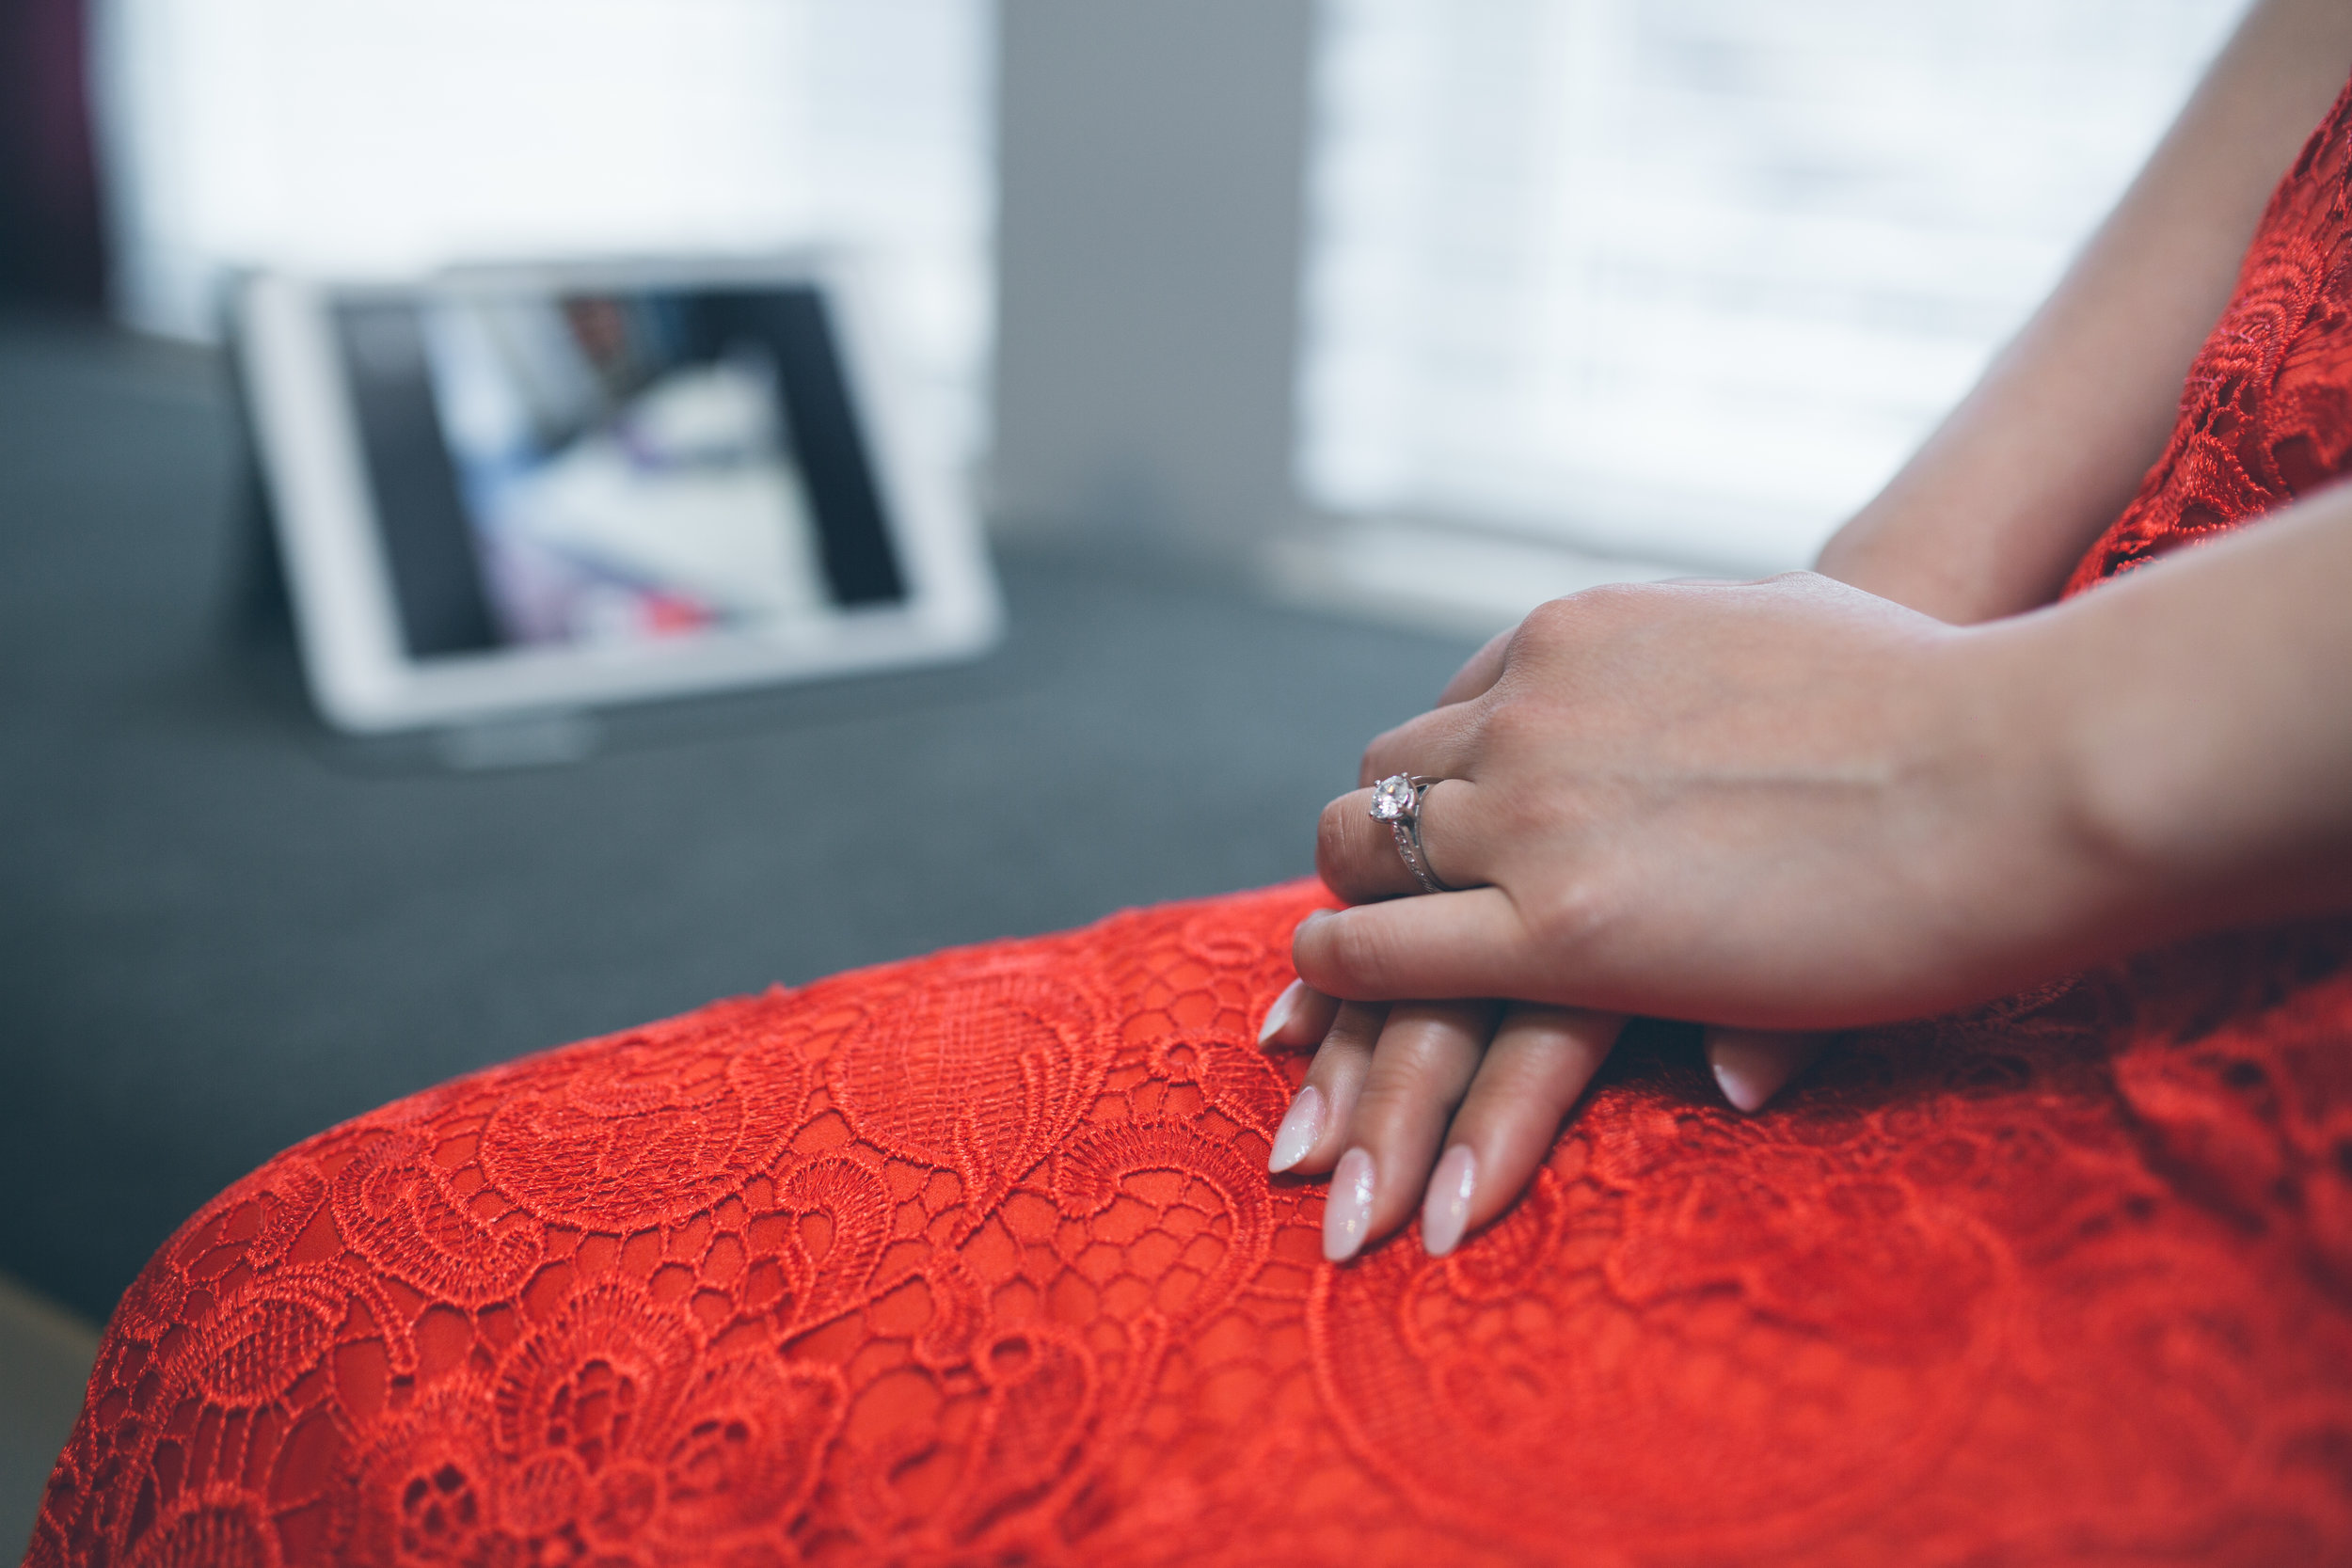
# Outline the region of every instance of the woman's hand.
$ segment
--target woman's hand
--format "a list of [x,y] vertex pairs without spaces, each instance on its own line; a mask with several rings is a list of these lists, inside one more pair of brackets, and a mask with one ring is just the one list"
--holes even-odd
[[1593,591],[1544,606],[1468,666],[1444,705],[1374,741],[1363,776],[1410,773],[1445,779],[1423,795],[1421,835],[1435,874],[1465,892],[1405,898],[1417,885],[1361,789],[1325,809],[1317,862],[1327,884],[1358,906],[1302,927],[1294,945],[1300,976],[1317,991],[1355,1001],[1502,996],[1609,1012],[1652,1014],[1763,1029],[1834,1028],[1926,1012],[2040,979],[2072,954],[2071,933],[2108,892],[2080,822],[2032,648],[1994,628],[1963,631],[1809,573],[1753,583],[1624,586]]
[[1297,982],[1270,1009],[1261,1042],[1302,1048],[1321,1042],[1307,1077],[1278,1132],[1268,1162],[1271,1171],[1334,1175],[1325,1218],[1325,1254],[1336,1262],[1404,1224],[1418,1202],[1422,1205],[1423,1246],[1433,1257],[1451,1251],[1466,1232],[1492,1220],[1518,1195],[1549,1152],[1565,1117],[1615,1042],[1622,1017],[1537,1005],[1480,1003],[1343,1004]]
[[[2032,769],[2031,752],[1960,721],[1986,709],[1985,674],[1956,651],[1957,632],[1821,579],[1799,577],[1767,583],[1609,590],[1549,606],[1466,665],[1437,710],[1374,743],[1363,779],[1402,771],[1448,777],[1424,799],[1422,839],[1439,877],[1475,892],[1392,902],[1312,921],[1295,942],[1304,982],[1268,1014],[1268,1043],[1322,1047],[1277,1142],[1274,1169],[1337,1173],[1327,1216],[1327,1251],[1336,1259],[1401,1225],[1422,1202],[1424,1246],[1442,1254],[1517,1196],[1632,1011],[1764,1023],[1836,1023],[1922,1010],[1956,947],[1945,929],[1982,869],[1921,847],[1967,837],[1989,774],[1965,763],[1981,747]],[[1320,860],[1327,881],[1351,899],[1385,899],[1417,886],[1360,791],[1326,810]],[[1755,1110],[1811,1058],[1818,1035],[1714,1027],[1707,1053],[1732,1103]],[[1979,837],[2017,831],[2045,847],[2065,832],[2053,790],[2003,789],[2019,819],[1978,825]],[[1383,1003],[1397,996],[1532,995],[1542,1003]],[[1924,931],[1890,941],[1888,910],[1932,909]]]

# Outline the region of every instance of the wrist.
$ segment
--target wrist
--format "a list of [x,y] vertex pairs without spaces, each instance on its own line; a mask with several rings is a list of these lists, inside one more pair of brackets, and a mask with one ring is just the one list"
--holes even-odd
[[2169,911],[2162,847],[2145,839],[2136,803],[2118,797],[2111,753],[2095,739],[2103,691],[2086,676],[2077,630],[2063,614],[2047,612],[1953,632],[1943,650],[1942,702],[1931,705],[1949,736],[1942,749],[1949,806],[1940,862],[1959,929],[1954,958],[1974,970],[1965,990],[1979,997],[2006,993],[2144,945]]
[[2058,873],[2078,887],[2078,912],[2065,942],[2076,967],[2234,924],[2283,914],[2280,852],[2295,847],[2269,842],[2285,815],[2265,803],[2260,748],[2238,730],[2261,698],[2195,678],[2173,662],[2184,652],[2191,668],[2217,649],[2182,622],[2168,594],[2138,592],[2149,584],[2116,584],[1999,629],[2000,653],[2038,688],[2020,701],[2034,703],[2054,803]]
[[2337,491],[2281,511],[2255,530],[2169,556],[2035,619],[2072,695],[2066,732],[2082,821],[2130,889],[2119,924],[2141,945],[2233,926],[2352,909],[2352,726],[2341,689],[2343,670],[2352,667],[2352,622],[2343,613],[2342,584],[2352,579],[2352,491]]

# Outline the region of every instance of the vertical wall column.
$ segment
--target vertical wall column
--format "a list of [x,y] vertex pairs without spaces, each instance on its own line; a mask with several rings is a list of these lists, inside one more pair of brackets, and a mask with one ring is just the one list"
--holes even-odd
[[992,512],[1008,533],[1084,535],[1206,561],[1241,559],[1292,511],[1293,386],[1313,6],[1305,0],[1002,0],[998,91],[999,291]]

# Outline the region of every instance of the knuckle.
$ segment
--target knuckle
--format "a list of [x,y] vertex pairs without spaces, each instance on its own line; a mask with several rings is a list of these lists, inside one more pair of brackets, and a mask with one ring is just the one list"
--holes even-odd
[[1550,1064],[1524,1053],[1506,1058],[1491,1059],[1482,1066],[1473,1106],[1466,1107],[1466,1116],[1474,1116],[1487,1126],[1505,1127],[1543,1107],[1548,1097],[1543,1093],[1553,1073]]
[[1526,908],[1525,923],[1537,946],[1556,960],[1564,956],[1588,950],[1612,922],[1613,901],[1596,877],[1570,878],[1547,891]]
[[1355,1016],[1356,1009],[1343,1009],[1334,1021],[1316,1054],[1314,1066],[1339,1066],[1357,1059],[1369,1058],[1376,1043],[1377,1022]]
[[1355,1138],[1376,1148],[1385,1148],[1408,1137],[1418,1128],[1432,1121],[1442,1108],[1426,1087],[1394,1073],[1375,1073],[1364,1085],[1357,1101],[1351,1128]]
[[1654,604],[1657,589],[1651,584],[1633,582],[1599,584],[1581,591],[1564,602],[1574,606],[1578,622],[1585,625],[1605,624],[1628,615],[1640,613]]
[[1522,624],[1522,632],[1532,637],[1530,652],[1554,660],[1609,639],[1628,626],[1656,613],[1658,590],[1654,584],[1629,582],[1597,585],[1539,606]]
[[1502,692],[1486,703],[1475,722],[1481,743],[1489,748],[1504,747],[1530,735],[1537,721],[1532,705],[1516,692]]
[[1376,983],[1388,971],[1390,957],[1388,941],[1367,922],[1359,920],[1335,920],[1319,923],[1328,930],[1328,958],[1337,971],[1361,983]]
[[1601,584],[1547,601],[1534,609],[1522,622],[1522,630],[1543,640],[1557,641],[1579,637],[1590,623],[1617,611],[1641,594],[1640,584]]
[[1658,591],[1655,584],[1631,581],[1622,581],[1597,585],[1582,591],[1577,597],[1586,602],[1588,607],[1605,610],[1630,610],[1648,603]]
[[1512,636],[1509,651],[1515,661],[1532,653],[1537,654],[1566,638],[1576,618],[1576,595],[1545,601],[1527,613]]
[[[1378,990],[1382,975],[1375,955],[1379,944],[1359,928],[1359,924],[1342,913],[1301,927],[1292,940],[1295,967],[1309,985],[1328,994],[1360,997]],[[1343,1006],[1332,1038],[1348,1022],[1351,1010]]]
[[1317,825],[1316,861],[1318,870],[1328,879],[1333,875],[1344,871],[1353,858],[1354,825],[1349,819],[1346,797],[1327,805],[1319,818]]
[[1562,723],[1556,697],[1549,693],[1531,694],[1521,686],[1510,690],[1499,692],[1484,705],[1475,721],[1477,747],[1481,756],[1500,759],[1518,755],[1549,743]]

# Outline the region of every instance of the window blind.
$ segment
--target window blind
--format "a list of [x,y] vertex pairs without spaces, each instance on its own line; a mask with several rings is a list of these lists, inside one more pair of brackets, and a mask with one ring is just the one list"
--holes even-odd
[[1760,572],[1803,563],[1844,515],[1869,497],[2044,293],[2150,150],[2243,8],[2242,0],[1323,0],[1299,377],[1299,483],[1311,505],[1345,517],[1467,521],[1641,561]]

